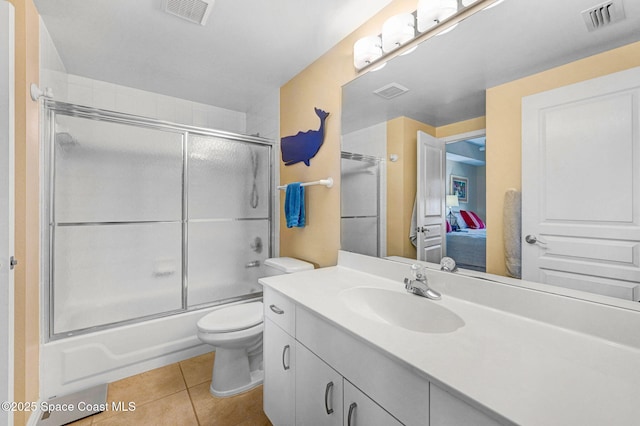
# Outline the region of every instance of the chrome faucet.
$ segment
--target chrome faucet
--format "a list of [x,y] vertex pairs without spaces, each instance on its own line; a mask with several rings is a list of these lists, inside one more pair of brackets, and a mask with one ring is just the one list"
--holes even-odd
[[429,288],[424,266],[417,264],[413,264],[411,267],[412,279],[406,278],[404,279],[405,289],[409,292],[419,296],[428,298],[433,300],[437,300],[441,299],[441,294],[434,290]]

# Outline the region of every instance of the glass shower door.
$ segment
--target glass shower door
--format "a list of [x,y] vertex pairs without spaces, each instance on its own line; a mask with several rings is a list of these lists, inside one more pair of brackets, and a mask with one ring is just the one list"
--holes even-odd
[[225,301],[261,291],[257,280],[262,274],[264,260],[269,257],[271,235],[270,222],[270,165],[271,147],[210,136],[190,135],[187,146],[188,162],[188,265],[187,269],[188,283],[187,301],[189,307]]
[[381,221],[380,168],[380,162],[378,158],[357,154],[341,152],[341,249],[371,256],[382,256],[381,246],[382,230],[380,225]]
[[52,202],[50,214],[51,247],[50,296],[50,334],[55,335],[182,309],[182,233],[183,133],[66,115],[58,113],[54,115],[54,132],[52,151]]

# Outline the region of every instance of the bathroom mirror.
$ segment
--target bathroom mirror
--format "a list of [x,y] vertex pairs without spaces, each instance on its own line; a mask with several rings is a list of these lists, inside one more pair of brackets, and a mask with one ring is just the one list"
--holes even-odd
[[[382,177],[388,180],[397,178],[391,167],[401,167],[403,183],[415,178],[415,162],[399,165],[415,146],[408,148],[387,143],[387,134],[398,127],[390,127],[401,117],[444,131],[445,139],[452,141],[456,139],[450,125],[485,116],[486,89],[500,85],[640,40],[640,4],[627,0],[622,1],[626,17],[621,21],[590,31],[581,13],[601,4],[596,0],[537,1],[519,0],[507,0],[481,11],[460,22],[453,30],[421,42],[413,52],[392,58],[381,70],[368,70],[342,88],[342,150],[354,155],[362,154],[377,158],[382,162]],[[392,244],[391,239],[399,232],[404,245],[408,238],[413,193],[400,183],[404,194],[399,195],[383,180],[379,184],[387,188],[386,199],[380,198],[381,212],[403,203],[401,219],[393,220],[390,215],[379,219],[378,233],[389,238],[388,244],[378,251],[379,256],[407,255],[400,246]],[[358,252],[363,249],[344,243],[354,228],[345,226],[346,218],[342,218],[343,249]],[[469,138],[482,136],[483,131],[476,126],[476,132],[468,134]],[[495,130],[503,124],[494,120],[487,125]],[[491,151],[491,139],[486,141],[486,150]]]

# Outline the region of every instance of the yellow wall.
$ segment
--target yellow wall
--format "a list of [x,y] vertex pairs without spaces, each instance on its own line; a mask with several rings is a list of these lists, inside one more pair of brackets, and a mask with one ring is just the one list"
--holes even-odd
[[[280,254],[307,260],[321,267],[335,265],[337,261],[337,252],[340,246],[340,155],[341,117],[341,87],[357,76],[353,65],[352,48],[357,39],[367,35],[378,34],[385,19],[398,13],[411,12],[416,8],[416,0],[395,0],[373,18],[342,41],[282,87],[280,91],[280,127],[281,137],[293,135],[300,131],[318,128],[319,121],[314,112],[315,106],[331,113],[327,120],[324,144],[316,156],[310,160],[312,166],[308,167],[302,163],[286,166],[280,161],[280,176],[281,184],[298,181],[312,181],[331,176],[335,183],[333,188],[317,187],[306,188],[306,201],[307,226],[303,228],[286,228],[285,217],[281,214],[280,229]],[[284,193],[280,193],[280,208],[282,213],[284,204]]]
[[482,130],[486,129],[486,117],[478,117],[471,119],[462,121],[443,126],[437,127],[435,136],[438,138],[443,138],[457,135],[467,133],[473,131]]
[[[15,251],[19,264],[15,270],[15,306],[14,393],[16,401],[37,401],[39,396],[38,388],[39,384],[39,143],[38,104],[29,98],[29,84],[39,82],[39,17],[32,0],[9,0],[15,7],[15,55],[15,226]],[[29,413],[17,412],[15,416],[15,425],[21,425],[26,423]]]
[[487,270],[491,273],[505,275],[502,224],[503,199],[505,191],[509,188],[521,189],[521,102],[523,97],[634,67],[640,66],[640,41],[629,45],[546,71],[487,90],[486,103],[487,145],[486,153],[487,163],[487,221],[490,225],[487,229]]
[[398,162],[387,161],[387,256],[401,256],[411,258],[416,258],[416,249],[411,243],[409,238],[413,207],[416,194],[417,152],[417,131],[419,130],[434,136],[436,131],[435,127],[404,117],[400,117],[387,122],[387,151],[389,155],[398,154]]

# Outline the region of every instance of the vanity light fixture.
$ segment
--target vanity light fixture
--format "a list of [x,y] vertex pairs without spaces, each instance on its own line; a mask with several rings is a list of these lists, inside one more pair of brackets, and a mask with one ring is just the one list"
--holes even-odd
[[[355,68],[359,71],[379,60],[380,66],[370,68],[371,72],[377,70],[384,66],[386,62],[380,59],[387,56],[404,45],[415,41],[422,37],[423,33],[431,35],[441,35],[453,30],[460,22],[444,22],[458,15],[462,15],[458,21],[462,20],[474,13],[494,6],[505,0],[418,0],[417,10],[412,13],[406,13],[393,16],[384,22],[381,33],[377,36],[370,36],[359,39],[354,45],[353,51]],[[473,6],[477,3],[489,3],[488,7],[475,9],[469,14],[465,14],[464,10]],[[417,44],[399,54],[405,55],[410,53],[417,48]],[[442,24],[445,28],[436,28]]]
[[415,16],[410,13],[405,13],[403,14],[395,15],[385,21],[382,28],[382,50],[386,53],[391,52],[407,42],[415,38]]
[[383,53],[382,48],[382,41],[380,36],[369,36],[359,39],[354,45],[353,51],[354,59],[354,65],[356,69],[360,69],[370,64],[381,57]]
[[454,15],[458,10],[458,4],[457,0],[419,0],[417,11],[417,26],[418,32],[422,33],[439,24],[446,19]]

